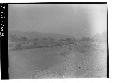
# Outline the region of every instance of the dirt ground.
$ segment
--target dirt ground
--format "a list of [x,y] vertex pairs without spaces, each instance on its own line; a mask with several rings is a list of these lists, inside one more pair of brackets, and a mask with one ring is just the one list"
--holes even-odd
[[[18,79],[22,78],[26,79],[33,78],[86,78],[93,77],[91,78],[100,77],[106,77],[107,67],[106,69],[107,63],[106,59],[107,60],[106,44],[99,44],[98,47],[93,47],[95,48],[89,47],[90,48],[83,47],[79,47],[79,49],[73,49],[75,48],[68,50],[70,49],[66,47],[62,47],[44,48],[39,48],[22,50],[14,51],[9,51],[9,72],[10,78],[14,79]],[[87,49],[84,52],[80,51],[80,49]]]

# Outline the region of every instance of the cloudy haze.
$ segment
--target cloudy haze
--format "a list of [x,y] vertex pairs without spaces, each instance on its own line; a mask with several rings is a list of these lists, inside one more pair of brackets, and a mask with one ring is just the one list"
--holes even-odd
[[97,33],[101,33],[105,31],[106,31],[107,15],[107,8],[105,4],[67,4],[46,4],[9,4],[9,29],[15,30],[30,31],[38,31],[44,33],[56,33],[63,34],[72,35],[76,37],[89,36]]

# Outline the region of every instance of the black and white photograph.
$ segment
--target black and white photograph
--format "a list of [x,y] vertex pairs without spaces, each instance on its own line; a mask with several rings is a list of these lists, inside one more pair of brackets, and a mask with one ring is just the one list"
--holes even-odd
[[9,79],[54,79],[77,78],[107,78],[108,73],[108,62],[108,51],[108,42],[107,33],[108,35],[107,20],[107,8],[108,10],[107,4],[39,4],[35,3],[37,4],[8,4],[8,65],[9,63],[8,69]]

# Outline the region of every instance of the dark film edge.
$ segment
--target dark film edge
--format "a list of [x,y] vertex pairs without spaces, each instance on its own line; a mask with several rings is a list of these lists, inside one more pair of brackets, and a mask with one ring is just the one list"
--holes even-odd
[[4,21],[3,24],[4,24],[3,29],[4,36],[1,36],[1,79],[4,80],[9,79],[8,66],[9,66],[8,63],[8,4],[6,3],[2,3],[1,5],[0,3],[1,6],[5,6],[5,9],[3,9],[3,13],[5,14],[2,14],[6,17],[2,20]]

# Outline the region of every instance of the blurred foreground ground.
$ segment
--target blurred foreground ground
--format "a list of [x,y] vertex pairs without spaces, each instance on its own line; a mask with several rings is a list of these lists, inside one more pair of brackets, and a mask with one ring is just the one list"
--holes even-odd
[[25,78],[23,79],[30,78],[80,78],[87,78],[106,77],[107,73],[107,50],[106,43],[102,42],[95,42],[89,43],[85,42],[83,43],[79,43],[79,45],[75,46],[66,46],[60,47],[60,46],[44,48],[38,48],[21,50],[13,51],[9,51],[9,63],[10,61],[9,72],[10,78],[14,79]]

